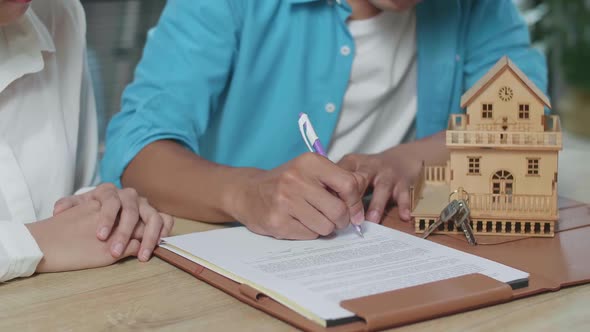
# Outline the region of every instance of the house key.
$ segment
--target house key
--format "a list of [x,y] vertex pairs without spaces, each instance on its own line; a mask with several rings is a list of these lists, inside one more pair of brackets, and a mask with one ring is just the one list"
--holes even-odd
[[461,199],[457,201],[460,206],[458,213],[454,215],[453,220],[456,228],[461,228],[467,240],[470,245],[476,245],[477,243],[472,229],[469,222],[470,220],[470,210],[468,206],[467,201]]
[[459,211],[460,208],[459,201],[453,200],[443,209],[438,219],[431,225],[429,227],[424,233],[423,238],[427,237],[439,227],[442,223],[450,221]]
[[463,231],[470,245],[475,245],[476,243],[475,237],[469,222],[470,210],[465,200],[462,199],[458,200],[453,200],[444,208],[436,222],[435,222],[424,232],[423,238],[427,237],[439,227],[442,223],[449,222],[452,220],[456,228],[460,227]]

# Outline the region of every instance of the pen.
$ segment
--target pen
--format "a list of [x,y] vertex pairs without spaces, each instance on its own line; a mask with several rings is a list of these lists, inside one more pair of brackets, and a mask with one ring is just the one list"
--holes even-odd
[[[298,121],[300,133],[310,152],[314,152],[319,154],[327,158],[327,156],[319,138],[316,133],[307,114],[301,112],[299,115],[299,121]],[[364,237],[361,226],[353,224],[354,228],[359,235],[359,236]]]

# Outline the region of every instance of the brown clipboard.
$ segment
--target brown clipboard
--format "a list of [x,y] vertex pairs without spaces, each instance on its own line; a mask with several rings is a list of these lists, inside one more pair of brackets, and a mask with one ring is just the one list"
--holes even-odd
[[[431,237],[432,241],[460,250],[493,260],[530,273],[528,287],[513,290],[509,285],[480,274],[473,274],[345,301],[341,303],[344,308],[356,314],[360,319],[344,324],[325,328],[307,319],[249,286],[240,284],[203,267],[185,258],[163,248],[156,248],[155,255],[247,304],[252,306],[303,330],[310,331],[371,331],[394,327],[488,306],[549,291],[556,291],[563,287],[590,282],[590,261],[586,258],[590,250],[590,206],[566,199],[560,199],[560,221],[554,238],[535,238],[477,237],[481,244],[477,246],[469,246],[464,239],[455,236],[435,235]],[[383,225],[414,235],[414,226],[398,221],[395,210],[384,220]]]

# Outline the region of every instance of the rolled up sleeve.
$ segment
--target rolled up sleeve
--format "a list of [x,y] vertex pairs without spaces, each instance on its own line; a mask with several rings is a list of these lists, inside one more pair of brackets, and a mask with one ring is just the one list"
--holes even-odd
[[19,222],[5,221],[0,221],[0,282],[6,281],[20,277],[26,277],[33,274],[43,255],[35,240],[28,230],[25,225]]
[[228,1],[210,1],[176,0],[168,2],[159,23],[149,34],[143,57],[136,70],[133,83],[125,90],[122,101],[121,112],[114,117],[107,130],[106,150],[101,166],[101,176],[103,181],[112,182],[120,186],[120,178],[128,164],[145,146],[158,140],[176,140],[194,153],[199,153],[198,139],[208,127],[211,114],[220,104],[220,97],[224,92],[236,51],[237,33],[234,15]]

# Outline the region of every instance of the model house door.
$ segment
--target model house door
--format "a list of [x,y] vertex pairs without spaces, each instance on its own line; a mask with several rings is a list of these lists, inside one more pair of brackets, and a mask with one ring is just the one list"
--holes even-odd
[[505,170],[500,170],[493,175],[492,180],[492,186],[493,202],[512,203],[512,198],[514,183],[513,175],[509,172]]

